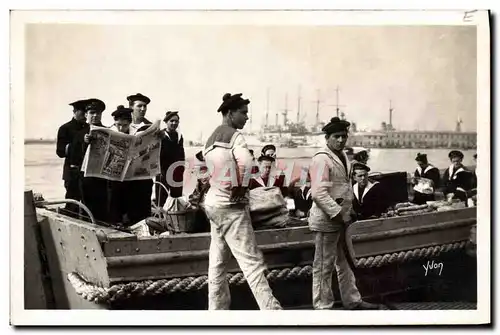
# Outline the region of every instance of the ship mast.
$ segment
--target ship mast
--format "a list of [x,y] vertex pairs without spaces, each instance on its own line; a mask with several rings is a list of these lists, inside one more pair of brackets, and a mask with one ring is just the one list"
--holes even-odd
[[289,112],[288,105],[288,95],[286,92],[285,97],[285,108],[283,109],[283,113],[284,127],[286,127],[288,120],[287,121],[288,110]]
[[269,93],[270,89],[268,88],[267,87],[266,96],[266,107],[265,124],[265,128],[267,128],[269,124],[268,125],[269,108]]
[[298,87],[298,92],[297,109],[297,118],[296,123],[299,124],[300,120],[300,116],[301,100],[301,86]]
[[317,98],[314,102],[316,103],[316,125],[319,125],[320,121],[319,120],[319,109],[321,101],[320,98],[320,91],[318,88],[317,93]]
[[392,117],[394,108],[393,110],[392,105],[392,100],[390,100],[389,113],[389,130],[393,130],[394,129],[392,123]]
[[340,105],[339,102],[339,94],[340,90],[338,85],[335,90],[336,94],[336,104],[331,105],[327,105],[330,106],[335,107],[336,115],[336,116],[342,118],[340,119],[345,119],[345,113],[341,112],[343,113],[340,112],[340,107],[344,107],[344,105]]

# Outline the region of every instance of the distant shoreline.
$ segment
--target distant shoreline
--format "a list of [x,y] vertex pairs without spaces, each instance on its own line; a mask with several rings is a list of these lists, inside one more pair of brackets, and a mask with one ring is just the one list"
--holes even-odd
[[24,142],[24,144],[54,144],[56,143],[56,139],[25,139]]

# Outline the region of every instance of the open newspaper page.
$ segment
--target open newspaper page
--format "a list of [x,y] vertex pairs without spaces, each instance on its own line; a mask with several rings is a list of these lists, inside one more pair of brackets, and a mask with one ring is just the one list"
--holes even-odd
[[86,177],[95,177],[118,181],[122,181],[127,168],[130,154],[130,148],[134,146],[135,136],[120,133],[107,128],[91,126],[91,133],[95,138],[88,147],[84,161],[83,168]]
[[97,127],[91,127],[91,134],[95,135],[95,140],[91,142],[87,150],[82,169],[85,173],[85,177],[96,177],[116,181],[149,179],[155,177],[159,172],[160,139],[155,135],[159,128],[160,122],[158,121],[146,130],[138,134],[134,135],[123,134],[107,128]]
[[131,149],[129,165],[124,177],[124,180],[132,180],[149,179],[153,178],[160,173],[160,166],[159,166],[161,142],[157,135],[160,125],[160,121],[158,120],[145,130],[136,134],[134,143]]

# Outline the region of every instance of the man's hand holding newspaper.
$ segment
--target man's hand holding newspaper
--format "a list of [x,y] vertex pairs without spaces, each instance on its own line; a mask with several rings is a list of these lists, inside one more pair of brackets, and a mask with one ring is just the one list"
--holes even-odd
[[159,162],[161,145],[160,128],[160,121],[158,120],[145,130],[135,135],[130,135],[117,132],[107,128],[92,126],[89,138],[90,144],[87,150],[82,168],[86,176],[102,178],[117,181],[132,180],[151,179],[160,173],[160,166]]

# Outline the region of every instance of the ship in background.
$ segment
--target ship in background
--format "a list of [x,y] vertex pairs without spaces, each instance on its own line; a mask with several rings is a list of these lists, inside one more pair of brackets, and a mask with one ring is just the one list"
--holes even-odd
[[[458,116],[455,130],[446,131],[398,130],[393,125],[393,116],[394,110],[391,99],[389,101],[389,122],[382,122],[379,130],[373,131],[364,131],[358,130],[355,121],[351,123],[348,145],[369,148],[432,148],[477,149],[477,132],[463,132],[461,126],[463,122]],[[250,123],[250,131],[244,133],[247,143],[252,146],[261,146],[268,143],[272,143],[280,147],[294,148],[299,147],[320,147],[324,145],[324,135],[321,131],[325,123],[320,120],[320,109],[321,103],[319,91],[317,89],[317,99],[313,101],[315,105],[315,124],[308,126],[305,122],[306,113],[301,113],[301,104],[302,100],[299,87],[297,99],[296,118],[294,122],[289,116],[292,111],[288,104],[288,94],[285,94],[284,107],[281,111],[282,117],[279,121],[279,111],[275,112],[274,124],[270,124],[269,119],[270,115],[269,104],[269,88],[266,95],[266,111],[263,127],[257,132],[251,131],[251,119]],[[346,107],[339,104],[339,86],[336,90],[336,104],[327,106],[335,106],[336,116],[345,121],[347,115],[340,109]]]

